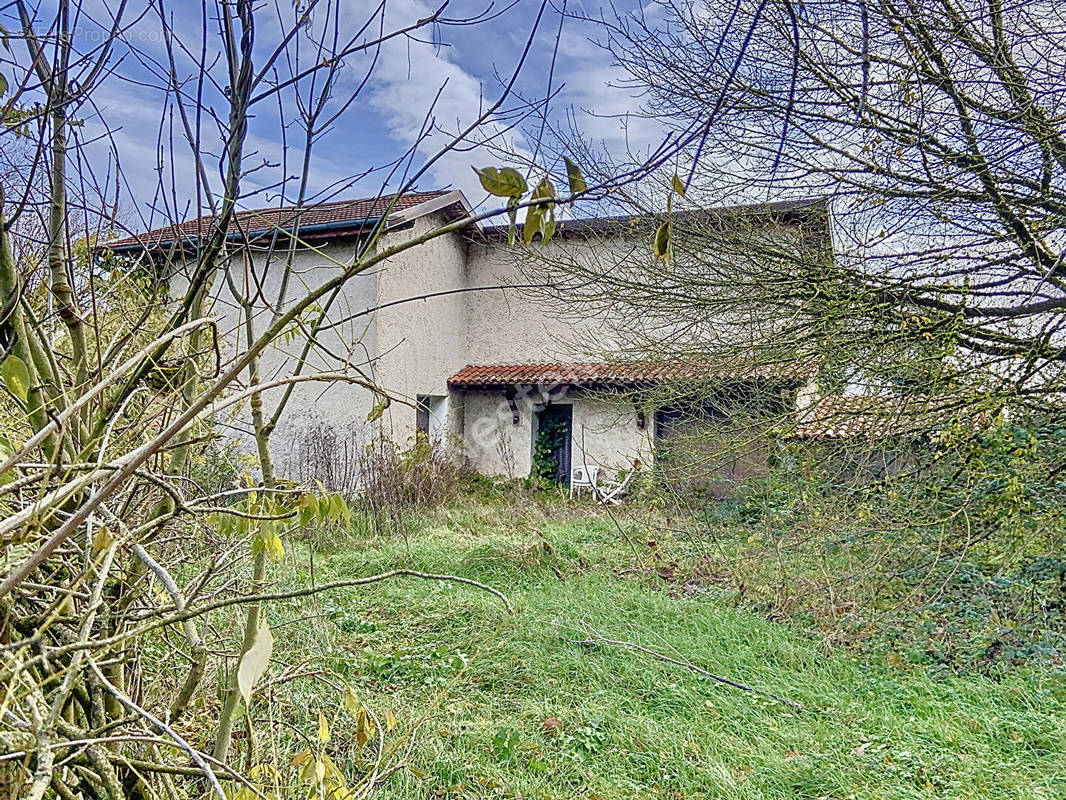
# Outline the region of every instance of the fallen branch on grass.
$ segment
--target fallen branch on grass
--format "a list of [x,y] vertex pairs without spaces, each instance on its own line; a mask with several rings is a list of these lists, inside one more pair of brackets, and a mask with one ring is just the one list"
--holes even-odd
[[594,638],[575,641],[581,645],[600,645],[607,644],[630,649],[643,653],[663,662],[682,667],[718,682],[742,691],[766,697],[801,711],[805,708],[798,703],[770,692],[764,691],[712,673],[684,659],[675,658],[630,641],[612,639],[605,637],[585,622],[584,627],[592,634]]
[[435,581],[449,582],[470,586],[494,595],[501,601],[509,613],[513,613],[513,607],[509,599],[503,592],[488,585],[472,579],[448,574],[428,573],[404,568],[400,568],[365,577],[340,580],[299,589],[224,599],[213,602],[192,610],[174,614],[161,621],[166,624],[196,616],[221,608],[233,605],[242,605],[252,602],[275,601],[304,597],[336,589],[364,586],[397,577],[403,576]]
[[[496,596],[504,606],[508,613],[513,613],[514,609],[508,597],[501,591],[478,581],[454,575],[429,573],[401,568],[365,577],[341,580],[293,590],[224,598],[193,608],[186,608],[154,619],[120,634],[90,642],[75,642],[50,648],[46,655],[53,657],[92,648],[109,647],[158,629],[194,618],[222,608],[256,602],[277,601],[305,597],[337,589],[363,586],[402,576],[468,585]],[[0,646],[0,652],[34,645],[37,639],[32,637],[14,643]],[[159,614],[158,608],[138,616],[143,620]],[[31,663],[42,661],[44,657],[40,653],[26,662]]]

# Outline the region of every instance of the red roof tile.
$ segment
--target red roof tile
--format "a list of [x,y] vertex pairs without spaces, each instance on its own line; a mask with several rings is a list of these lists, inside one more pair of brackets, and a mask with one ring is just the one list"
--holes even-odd
[[[386,196],[314,204],[303,207],[300,216],[300,226],[304,228],[315,225],[351,223],[351,231],[355,232],[362,228],[365,221],[379,217],[385,212],[394,197]],[[179,241],[194,241],[210,232],[213,217],[210,215],[155,229],[145,233],[105,243],[107,248],[150,248],[171,245]],[[291,226],[296,219],[297,207],[288,206],[241,211],[237,212],[230,226],[229,234],[252,237]],[[392,212],[404,210],[444,195],[445,191],[410,193],[398,197]]]
[[812,366],[796,364],[762,365],[745,368],[736,366],[720,367],[674,361],[652,362],[637,362],[591,363],[538,363],[495,365],[469,365],[448,379],[448,385],[454,389],[522,385],[566,384],[573,385],[626,385],[712,378],[740,380],[765,379],[802,382],[811,378],[814,373]]

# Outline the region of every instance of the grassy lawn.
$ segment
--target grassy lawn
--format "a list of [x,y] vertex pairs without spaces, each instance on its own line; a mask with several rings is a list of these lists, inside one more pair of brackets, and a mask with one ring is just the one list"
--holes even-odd
[[[929,797],[1066,798],[1066,690],[1061,677],[1047,672],[1016,673],[998,682],[979,677],[933,678],[924,672],[860,660],[847,650],[829,651],[804,632],[732,607],[712,585],[689,591],[655,573],[654,565],[689,546],[660,535],[655,557],[639,542],[640,561],[609,517],[470,501],[416,521],[408,538],[356,537],[313,555],[314,579],[319,582],[401,566],[468,577],[500,588],[515,605],[510,615],[493,596],[468,586],[407,578],[272,607],[277,657],[289,663],[320,649],[327,667],[343,678],[382,720],[392,711],[397,725],[385,738],[403,747],[414,732],[413,768],[398,771],[381,792],[388,798],[503,797],[540,798],[924,798]],[[334,719],[331,752],[339,764],[356,757],[352,725],[318,683],[294,684],[293,723],[311,729],[318,708]],[[641,643],[757,689],[785,696],[805,707],[801,712],[762,696],[737,690],[630,649],[587,642],[590,627],[606,637]],[[302,551],[293,583],[306,582],[311,572],[310,553]]]

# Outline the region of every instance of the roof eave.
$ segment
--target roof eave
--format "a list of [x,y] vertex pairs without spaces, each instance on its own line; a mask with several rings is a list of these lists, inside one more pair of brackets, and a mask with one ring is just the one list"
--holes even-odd
[[730,385],[763,383],[786,387],[799,387],[808,382],[806,378],[786,376],[734,376],[695,375],[689,376],[646,378],[630,378],[569,379],[547,376],[539,380],[485,381],[447,380],[448,389],[467,391],[508,391],[519,387],[540,386],[565,386],[587,389],[643,389],[670,384],[701,383],[711,382]]
[[[453,190],[388,215],[387,231],[395,230],[411,223],[418,218],[454,207],[460,210],[460,218],[473,216],[473,209],[461,191]],[[345,220],[299,225],[299,235],[312,239],[335,238],[346,236],[358,236],[373,228],[383,220],[381,214],[373,216],[362,216]],[[208,234],[151,241],[144,238],[133,241],[120,240],[111,244],[104,242],[97,247],[97,251],[109,250],[118,253],[154,253],[179,248],[183,251],[195,250]],[[225,242],[248,242],[259,241],[278,232],[289,233],[292,228],[280,225],[244,232],[227,233]]]
[[[760,214],[772,214],[787,222],[790,216],[815,214],[825,216],[827,229],[830,205],[828,197],[814,197],[797,200],[775,201],[763,203],[711,207],[675,212],[674,216],[683,218],[701,214],[708,215],[736,216]],[[649,227],[653,228],[668,215],[660,213],[649,213],[620,216],[592,217],[559,221],[556,234],[564,238],[568,236],[613,235],[631,234],[640,229]],[[508,238],[509,225],[494,225],[481,228],[481,240],[486,243]]]
[[[300,226],[300,236],[306,235],[310,238],[322,238],[342,236],[347,234],[356,235],[364,232],[380,222],[380,217],[364,218],[357,220],[348,220],[340,222],[320,223]],[[97,250],[110,250],[114,252],[149,252],[173,249],[179,247],[183,250],[194,250],[204,237],[200,236],[191,236],[180,239],[166,240],[155,242],[134,242],[123,244],[111,245],[105,242],[98,246]],[[230,233],[225,236],[225,242],[249,242],[258,241],[276,232],[289,233],[285,228],[268,228],[255,231]]]

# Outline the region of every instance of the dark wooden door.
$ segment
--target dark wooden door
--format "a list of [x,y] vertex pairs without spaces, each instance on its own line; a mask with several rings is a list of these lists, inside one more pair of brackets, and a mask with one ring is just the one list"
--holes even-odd
[[550,452],[550,460],[554,467],[552,478],[555,483],[565,486],[569,486],[571,471],[572,449],[572,405],[552,405],[538,414],[538,432],[535,447],[544,444]]

